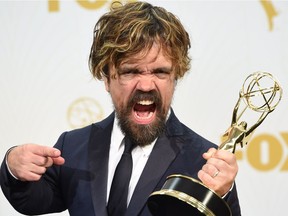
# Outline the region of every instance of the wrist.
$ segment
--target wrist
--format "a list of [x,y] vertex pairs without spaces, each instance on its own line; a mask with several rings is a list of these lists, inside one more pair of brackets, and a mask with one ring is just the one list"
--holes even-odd
[[8,161],[8,157],[11,151],[16,147],[18,146],[14,146],[9,149],[8,150],[6,153],[5,157],[5,161],[7,169],[9,173],[14,179],[19,180],[13,173],[10,168],[9,165]]

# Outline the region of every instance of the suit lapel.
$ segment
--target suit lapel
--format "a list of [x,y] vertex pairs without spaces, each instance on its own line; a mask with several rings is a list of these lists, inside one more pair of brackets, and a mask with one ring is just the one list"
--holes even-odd
[[179,129],[179,122],[172,110],[169,120],[167,122],[167,128],[166,133],[159,137],[154,147],[148,160],[137,184],[128,207],[126,215],[138,215],[142,208],[144,207],[149,196],[152,193],[159,182],[162,179],[165,172],[168,168],[171,163],[176,157],[180,150],[179,145],[176,141],[175,137],[169,137],[171,136],[178,135],[180,131],[178,130],[175,131],[170,128],[175,126]]
[[[171,113],[166,125],[166,133],[159,137],[156,143],[137,184],[127,210],[126,215],[138,215],[142,208],[144,207],[149,196],[153,191],[161,179],[171,163],[175,159],[181,148],[181,144],[178,143],[176,137],[183,133],[179,121],[174,114],[172,109]],[[109,157],[109,151],[114,118],[114,112],[108,118],[92,126],[89,143],[89,171],[94,174],[91,183],[91,193],[94,207],[95,215],[107,216],[106,202],[107,192],[108,161]]]
[[110,143],[114,117],[114,112],[108,118],[97,124],[92,125],[92,128],[89,143],[89,169],[94,175],[91,181],[91,193],[94,207],[95,215],[103,215],[103,216],[107,215],[106,205],[107,189],[108,164]]

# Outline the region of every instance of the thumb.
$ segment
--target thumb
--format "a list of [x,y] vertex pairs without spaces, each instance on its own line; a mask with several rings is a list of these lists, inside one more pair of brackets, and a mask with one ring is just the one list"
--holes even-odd
[[59,157],[52,158],[53,162],[53,164],[58,165],[63,165],[65,163],[65,159],[63,157],[59,156]]
[[208,151],[203,154],[203,158],[207,160],[212,157],[213,157],[213,156],[216,152],[217,150],[214,148],[210,148]]

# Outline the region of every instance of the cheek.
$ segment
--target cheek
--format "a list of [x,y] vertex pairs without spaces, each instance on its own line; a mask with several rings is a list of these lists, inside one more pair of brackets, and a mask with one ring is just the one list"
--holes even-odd
[[121,107],[126,106],[128,100],[131,94],[131,90],[122,86],[114,87],[110,85],[110,93],[114,106],[116,106],[118,108],[123,108]]
[[161,93],[164,104],[168,105],[166,104],[169,104],[170,105],[172,100],[175,88],[175,84],[174,83],[175,82],[171,83],[168,85],[163,86],[161,89]]
[[120,104],[123,104],[124,99],[125,101],[124,96],[121,92],[122,91],[110,91],[110,94],[114,104],[115,105],[117,104],[118,107]]

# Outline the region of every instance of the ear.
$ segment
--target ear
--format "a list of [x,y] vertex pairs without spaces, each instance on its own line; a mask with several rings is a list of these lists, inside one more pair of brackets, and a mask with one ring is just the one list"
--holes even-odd
[[104,77],[104,82],[106,91],[109,92],[110,92],[110,90],[109,81],[107,77]]

